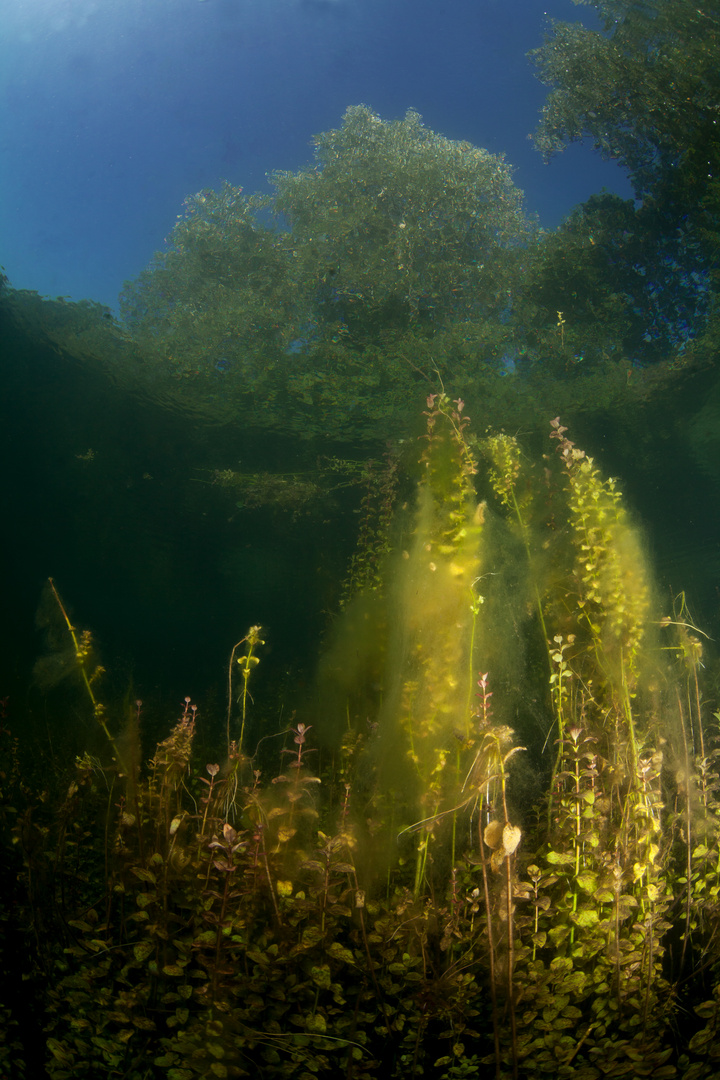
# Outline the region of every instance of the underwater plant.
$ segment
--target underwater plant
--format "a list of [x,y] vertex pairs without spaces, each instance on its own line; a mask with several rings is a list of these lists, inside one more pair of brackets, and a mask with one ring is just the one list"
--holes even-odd
[[[718,735],[703,699],[702,638],[680,597],[671,614],[659,618],[649,561],[616,482],[570,440],[558,417],[550,425],[553,453],[536,465],[515,437],[502,432],[475,439],[463,401],[429,394],[416,456],[414,500],[400,501],[396,459],[369,476],[360,541],[311,702],[251,752],[257,726],[250,708],[250,682],[262,678],[260,626],[253,626],[230,654],[228,727],[215,761],[196,750],[199,710],[189,697],[146,767],[130,768],[121,754],[133,741],[107,726],[106,754],[79,756],[54,789],[32,786],[1,742],[0,837],[3,853],[17,840],[20,900],[2,921],[4,962],[20,963],[7,941],[16,932],[24,936],[21,969],[38,1000],[33,1036],[46,1038],[45,1073],[53,1080],[101,1076],[190,1080],[200,1077],[433,1077],[437,1080],[493,1075],[500,1080],[555,1075],[580,1080],[627,1076],[711,1080],[720,1056]],[[5,994],[0,1003],[12,1041],[0,1044],[0,1062],[28,1057],[27,1029]],[[85,687],[85,707],[96,716],[98,696],[79,637],[54,591]],[[137,741],[146,708],[136,702],[131,731]]]

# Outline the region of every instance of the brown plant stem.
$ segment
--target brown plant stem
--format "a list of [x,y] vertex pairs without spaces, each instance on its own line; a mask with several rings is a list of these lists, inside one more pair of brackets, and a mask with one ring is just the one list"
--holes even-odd
[[690,765],[688,747],[688,738],[682,704],[679,691],[677,691],[678,708],[683,738],[685,778],[686,832],[686,896],[685,929],[680,960],[680,972],[682,972],[690,936],[691,920],[692,894],[692,827],[690,797]]
[[[511,1030],[512,1048],[513,1076],[514,1080],[518,1080],[518,1058],[517,1029],[514,994],[514,933],[512,871],[514,857],[514,853],[508,853],[505,859],[506,879],[507,926],[508,943],[507,964],[508,998]],[[504,763],[500,773],[502,803],[506,828],[510,826],[506,796],[506,779]]]
[[487,868],[487,858],[484,840],[483,817],[483,809],[484,797],[480,794],[478,812],[478,832],[485,901],[489,951],[490,983],[494,1045],[495,1051],[496,1080],[501,1080],[501,1064],[499,1030],[496,980],[495,963],[495,948],[488,875]]

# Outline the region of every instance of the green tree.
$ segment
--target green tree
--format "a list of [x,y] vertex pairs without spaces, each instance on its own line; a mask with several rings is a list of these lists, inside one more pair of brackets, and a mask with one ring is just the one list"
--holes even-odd
[[699,4],[684,0],[587,0],[599,16],[603,30],[591,30],[578,23],[555,22],[546,43],[530,53],[542,80],[552,86],[534,140],[546,158],[588,135],[604,157],[618,160],[627,170],[638,202],[633,213],[626,213],[615,246],[622,245],[632,260],[628,263],[617,251],[610,256],[621,277],[644,276],[644,288],[626,288],[626,300],[645,324],[645,340],[652,348],[683,345],[703,327],[711,304],[708,280],[716,274],[720,220],[720,71],[717,60],[720,49],[720,5],[714,0]]
[[533,226],[522,210],[522,194],[514,184],[504,159],[467,143],[447,139],[424,127],[418,113],[410,109],[403,120],[386,122],[362,105],[347,109],[341,128],[316,136],[315,163],[295,173],[277,172],[270,177],[277,190],[275,209],[288,222],[306,284],[314,287],[318,318],[335,324],[344,322],[353,335],[367,341],[379,328],[416,325],[456,317],[496,315],[507,307],[508,295],[518,285],[518,254],[533,237]]
[[300,171],[271,173],[272,197],[249,196],[227,183],[218,191],[204,191],[186,200],[185,213],[169,236],[168,246],[135,281],[126,284],[121,300],[123,317],[132,337],[161,377],[207,377],[206,390],[195,379],[194,392],[217,401],[220,376],[223,401],[253,402],[253,407],[309,432],[343,432],[361,416],[368,425],[386,424],[417,400],[416,385],[437,387],[437,369],[446,378],[502,356],[518,319],[515,302],[537,227],[522,209],[522,197],[503,159],[464,142],[451,141],[427,129],[413,110],[400,121],[385,121],[362,105],[347,109],[340,128],[315,136],[315,162]]
[[605,156],[618,159],[628,170],[638,198],[676,199],[697,205],[716,185],[720,170],[720,144],[717,139],[720,104],[720,72],[717,61],[720,44],[720,5],[714,0],[700,4],[685,0],[588,0],[597,12],[604,30],[591,30],[578,23],[554,22],[552,35],[541,48],[531,51],[541,78],[554,87],[548,97],[534,142],[546,156],[561,150],[566,144],[590,135]]

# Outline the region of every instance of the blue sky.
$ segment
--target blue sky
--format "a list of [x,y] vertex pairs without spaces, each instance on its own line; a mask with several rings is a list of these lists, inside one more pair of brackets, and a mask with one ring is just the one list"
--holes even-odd
[[312,159],[311,135],[338,126],[346,106],[363,102],[387,119],[400,117],[412,106],[434,130],[506,155],[530,208],[551,228],[577,203],[604,186],[630,196],[630,188],[616,165],[602,162],[589,146],[574,146],[546,166],[528,140],[546,93],[524,54],[541,42],[552,18],[587,21],[593,13],[566,0],[279,0],[4,0],[0,19],[0,261],[14,286],[79,299],[86,297],[114,307],[123,281],[140,272],[171,230],[186,195],[227,180],[248,190],[263,190],[268,170],[298,168]]

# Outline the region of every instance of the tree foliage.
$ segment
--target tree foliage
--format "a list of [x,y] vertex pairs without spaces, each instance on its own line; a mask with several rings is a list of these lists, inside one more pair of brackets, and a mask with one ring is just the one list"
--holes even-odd
[[699,4],[685,0],[590,0],[604,26],[602,31],[590,30],[580,24],[554,23],[552,36],[532,54],[543,80],[552,85],[534,141],[546,156],[562,149],[565,144],[590,135],[605,156],[618,159],[629,171],[638,198],[655,197],[665,192],[697,204],[706,192],[716,186],[720,163],[717,135],[720,103],[720,73],[717,62],[720,45],[720,6],[712,0]]
[[527,429],[551,412],[633,405],[685,366],[714,362],[720,330],[715,311],[719,205],[715,170],[718,78],[713,67],[715,22],[712,8],[690,9],[686,2],[631,5],[625,0],[595,0],[605,31],[561,23],[534,56],[542,77],[553,84],[536,141],[547,154],[588,133],[602,152],[619,159],[630,172],[639,200],[599,193],[574,210],[558,229],[544,234],[524,211],[522,197],[503,158],[463,142],[452,141],[426,128],[412,109],[400,120],[384,121],[363,104],[348,109],[339,128],[315,136],[315,160],[303,169],[271,173],[272,195],[248,195],[230,183],[189,197],[165,247],[121,295],[123,326],[108,324],[108,313],[88,305],[39,305],[26,293],[6,297],[20,321],[31,319],[55,346],[110,369],[112,377],[215,423],[236,422],[316,439],[377,439],[414,429],[417,401],[438,389],[460,394],[493,425]]
[[472,407],[481,405],[489,422],[528,425],[552,411],[584,401],[599,405],[649,392],[640,365],[667,365],[695,334],[695,317],[706,301],[702,274],[695,279],[690,247],[669,249],[630,204],[609,196],[592,200],[555,233],[543,234],[523,209],[523,200],[503,159],[464,142],[452,141],[426,128],[412,109],[402,120],[384,121],[364,105],[347,109],[341,127],[315,136],[315,160],[299,171],[270,173],[273,196],[246,195],[231,184],[190,197],[165,249],[122,294],[122,312],[133,346],[141,350],[144,374],[219,420],[242,413],[249,424],[282,428],[310,436],[371,437],[412,429],[415,403],[430,390],[457,388]]
[[184,214],[173,230],[167,247],[135,281],[126,285],[122,298],[123,317],[136,343],[175,377],[223,377],[223,390],[249,394],[266,409],[275,406],[292,415],[293,403],[308,406],[307,423],[326,431],[333,421],[346,424],[351,410],[372,421],[402,407],[410,385],[434,377],[438,359],[421,353],[421,345],[470,321],[470,333],[491,361],[501,354],[513,319],[511,298],[519,291],[524,259],[538,229],[522,210],[522,198],[503,159],[464,142],[453,142],[425,128],[414,110],[398,121],[385,122],[363,105],[347,109],[341,127],[315,137],[315,162],[300,171],[271,173],[274,197],[247,196],[226,182],[219,192],[205,191],[187,200]]
[[528,245],[534,228],[522,209],[522,194],[514,184],[504,159],[464,142],[453,142],[424,127],[418,113],[410,109],[402,121],[384,122],[362,105],[346,110],[341,129],[316,136],[316,164],[295,173],[273,173],[270,178],[277,190],[275,209],[289,224],[298,261],[316,310],[330,312],[330,322],[358,329],[367,340],[377,329],[478,315],[497,316],[506,308],[508,295],[518,285],[518,250]]
[[712,306],[710,283],[717,273],[720,220],[720,73],[717,62],[720,45],[720,7],[713,1],[699,5],[686,0],[590,0],[600,19],[603,30],[591,30],[577,23],[554,22],[552,35],[532,54],[542,80],[552,85],[535,138],[536,145],[547,157],[563,149],[565,145],[589,136],[603,156],[617,160],[627,169],[638,203],[618,226],[608,249],[617,248],[613,262],[623,278],[635,276],[636,287],[624,289],[651,352],[683,347],[707,325]]

